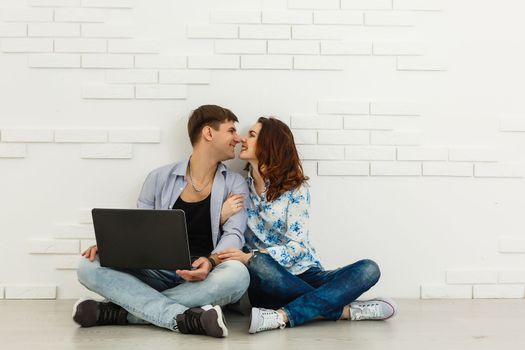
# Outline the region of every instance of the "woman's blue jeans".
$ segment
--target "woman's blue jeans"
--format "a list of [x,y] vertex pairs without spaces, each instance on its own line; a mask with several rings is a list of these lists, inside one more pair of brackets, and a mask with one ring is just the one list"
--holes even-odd
[[297,326],[320,317],[331,320],[340,320],[344,306],[349,304],[377,283],[380,277],[380,271],[378,266],[374,261],[365,259],[335,270],[327,271],[314,267],[298,275],[293,275],[267,254],[258,254],[250,260],[247,266],[250,274],[249,298],[252,306],[273,309],[283,308],[288,315],[290,327]]

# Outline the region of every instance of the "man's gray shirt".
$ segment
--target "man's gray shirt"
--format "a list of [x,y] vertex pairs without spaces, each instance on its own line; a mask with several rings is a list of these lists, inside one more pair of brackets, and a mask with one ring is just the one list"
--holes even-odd
[[[223,163],[219,163],[215,175],[211,192],[210,214],[211,218],[213,246],[214,246],[213,254],[228,248],[234,248],[241,249],[244,244],[244,233],[248,219],[245,208],[232,216],[221,226],[220,221],[220,215],[223,203],[230,193],[243,194],[246,208],[249,200],[248,188],[245,179],[239,174],[228,169]],[[150,209],[171,209],[187,184],[186,173],[189,159],[180,162],[169,164],[154,170],[147,176],[141,191],[137,204],[137,208]]]

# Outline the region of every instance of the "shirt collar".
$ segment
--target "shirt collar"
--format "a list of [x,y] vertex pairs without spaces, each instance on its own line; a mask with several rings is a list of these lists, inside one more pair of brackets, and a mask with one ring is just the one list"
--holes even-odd
[[[175,166],[172,172],[173,175],[181,176],[185,177],[186,175],[187,168],[189,163],[189,157],[188,159],[180,162]],[[217,171],[224,173],[227,171],[227,167],[221,162],[218,163]]]

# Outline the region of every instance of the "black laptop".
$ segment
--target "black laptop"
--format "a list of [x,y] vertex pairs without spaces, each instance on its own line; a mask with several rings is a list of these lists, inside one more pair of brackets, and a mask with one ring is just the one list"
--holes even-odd
[[94,208],[92,212],[94,227],[100,262],[101,266],[116,268],[143,269],[164,269],[168,270],[191,269],[191,264],[185,216],[184,211],[180,210],[117,209]]

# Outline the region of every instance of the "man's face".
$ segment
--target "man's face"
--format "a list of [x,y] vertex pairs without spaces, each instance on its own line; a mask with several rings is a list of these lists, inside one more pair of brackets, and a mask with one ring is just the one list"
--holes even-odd
[[234,121],[228,121],[221,124],[218,130],[213,130],[213,140],[212,144],[221,160],[233,159],[235,156],[235,146],[240,142],[240,138],[237,132]]

